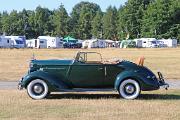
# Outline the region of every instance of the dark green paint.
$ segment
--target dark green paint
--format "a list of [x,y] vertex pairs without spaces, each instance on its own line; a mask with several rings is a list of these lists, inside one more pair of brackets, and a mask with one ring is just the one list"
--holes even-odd
[[[159,89],[160,84],[159,84],[158,80],[152,71],[145,67],[139,66],[137,64],[127,61],[122,61],[116,64],[103,64],[97,61],[93,63],[92,62],[87,60],[87,56],[89,53],[94,54],[93,52],[79,52],[75,60],[32,60],[30,64],[31,64],[30,70],[26,76],[25,75],[21,81],[22,88],[23,86],[25,89],[29,82],[35,79],[40,79],[45,80],[50,88],[51,91],[61,91],[62,89],[83,88],[113,88],[117,90],[121,82],[126,79],[131,78],[139,82],[140,86],[142,90],[152,90]],[[83,56],[84,56],[83,60],[78,57]],[[82,54],[84,55],[79,55]]]

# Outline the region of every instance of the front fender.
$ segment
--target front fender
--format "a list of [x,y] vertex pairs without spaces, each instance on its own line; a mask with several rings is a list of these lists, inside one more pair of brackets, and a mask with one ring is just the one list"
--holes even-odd
[[32,72],[26,75],[22,78],[21,85],[23,88],[26,88],[27,86],[32,80],[37,79],[41,79],[45,81],[47,83],[50,90],[51,91],[57,91],[59,89],[65,89],[69,88],[67,84],[66,84],[62,81],[53,76],[48,73],[41,71],[34,71],[36,72]]
[[139,84],[141,88],[141,90],[145,90],[143,91],[150,90],[154,90],[159,89],[159,87],[154,80],[149,79],[139,73],[135,70],[133,72],[133,70],[131,71],[125,71],[117,75],[114,85],[114,89],[117,90],[119,89],[119,86],[123,80],[130,78],[136,80]]

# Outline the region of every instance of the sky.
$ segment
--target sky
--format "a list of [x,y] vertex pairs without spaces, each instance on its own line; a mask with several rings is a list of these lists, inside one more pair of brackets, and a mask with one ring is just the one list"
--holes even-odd
[[61,3],[63,4],[66,9],[68,13],[71,13],[73,7],[78,3],[82,1],[87,1],[92,2],[97,4],[101,7],[102,11],[106,11],[107,7],[111,5],[112,6],[116,6],[114,7],[118,8],[122,5],[124,5],[127,0],[3,0],[3,3],[1,0],[0,8],[0,12],[6,11],[11,12],[14,8],[14,10],[21,11],[24,7],[27,10],[35,10],[35,9],[39,4],[41,7],[45,7],[51,10],[56,9],[58,8]]

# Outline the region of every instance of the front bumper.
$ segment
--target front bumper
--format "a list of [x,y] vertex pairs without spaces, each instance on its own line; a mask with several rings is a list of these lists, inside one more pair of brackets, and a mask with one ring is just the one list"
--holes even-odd
[[169,84],[165,82],[164,78],[161,72],[158,72],[159,79],[158,80],[159,85],[161,88],[165,88],[167,90],[169,88]]
[[23,89],[23,84],[22,86],[23,77],[20,81],[19,79],[18,85],[18,89],[21,90]]

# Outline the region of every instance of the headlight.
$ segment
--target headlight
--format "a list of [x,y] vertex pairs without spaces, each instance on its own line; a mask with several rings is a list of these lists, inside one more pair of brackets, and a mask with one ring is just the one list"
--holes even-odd
[[33,67],[33,63],[31,62],[30,61],[29,67],[32,68]]

